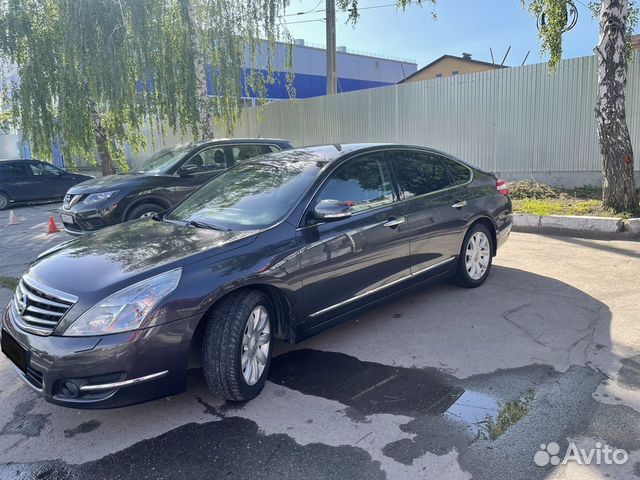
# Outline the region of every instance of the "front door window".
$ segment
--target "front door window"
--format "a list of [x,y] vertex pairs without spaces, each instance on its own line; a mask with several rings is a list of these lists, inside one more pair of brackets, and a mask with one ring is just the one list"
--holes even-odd
[[350,206],[354,214],[392,203],[394,199],[391,177],[387,164],[382,153],[375,153],[366,155],[349,162],[337,170],[327,182],[318,196],[317,201],[328,200],[335,200],[343,202]]

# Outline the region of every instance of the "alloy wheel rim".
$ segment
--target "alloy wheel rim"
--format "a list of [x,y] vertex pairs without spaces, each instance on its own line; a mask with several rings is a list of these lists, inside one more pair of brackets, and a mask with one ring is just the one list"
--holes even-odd
[[256,385],[262,376],[268,360],[271,336],[269,317],[266,308],[260,305],[255,308],[248,317],[243,334],[242,341],[241,366],[243,377],[248,386]]
[[147,218],[151,217],[156,213],[154,212],[145,212],[138,218]]
[[0,195],[0,210],[5,208],[8,204],[7,198],[3,196],[5,195]]
[[465,257],[465,265],[468,275],[474,280],[480,280],[485,274],[488,268],[491,254],[489,241],[485,233],[481,232],[475,232],[470,238],[467,245]]

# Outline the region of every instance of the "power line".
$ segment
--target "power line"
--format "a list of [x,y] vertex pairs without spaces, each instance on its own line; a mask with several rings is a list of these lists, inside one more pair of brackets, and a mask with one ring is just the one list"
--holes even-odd
[[285,20],[286,25],[299,24],[303,23],[320,22],[325,22],[325,19],[323,18],[321,19],[302,20],[300,21],[287,21]]
[[593,13],[598,13],[597,10],[593,9],[592,6],[589,5],[585,3],[580,0],[575,0],[575,2],[581,5],[586,8]]
[[326,9],[319,10],[315,10],[319,7],[323,0],[319,0],[317,4],[311,9],[305,12],[300,12],[288,14],[283,14],[282,16],[284,17],[291,16],[306,15],[312,13],[320,12],[324,12],[325,10]]
[[[326,9],[317,9],[317,8],[323,0],[319,0],[321,1],[313,9],[306,12],[301,12],[290,14],[286,14],[280,15],[284,17],[289,16],[294,16],[305,15],[313,13],[321,13],[326,12]],[[397,3],[391,3],[389,4],[385,4],[377,5],[362,7],[358,7],[358,11],[368,10],[375,9],[390,7],[397,7]],[[347,9],[347,11],[351,11],[351,9]]]

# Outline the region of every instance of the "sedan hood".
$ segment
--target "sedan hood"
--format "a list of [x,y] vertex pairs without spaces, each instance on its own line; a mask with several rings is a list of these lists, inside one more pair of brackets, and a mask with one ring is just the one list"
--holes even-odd
[[73,195],[82,195],[100,192],[116,190],[123,188],[129,188],[153,183],[157,180],[157,176],[153,175],[144,175],[124,174],[122,175],[113,175],[92,179],[78,184],[70,188],[69,193]]
[[27,274],[36,281],[60,291],[78,296],[81,300],[96,296],[101,298],[132,283],[164,271],[186,265],[194,261],[224,252],[252,242],[260,231],[249,231],[227,232],[177,225],[150,219],[142,219],[111,227],[79,238],[47,252],[29,267]]

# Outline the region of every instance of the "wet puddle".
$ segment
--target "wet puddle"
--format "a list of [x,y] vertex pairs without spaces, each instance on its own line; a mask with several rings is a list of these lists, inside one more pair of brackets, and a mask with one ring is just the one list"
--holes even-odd
[[461,422],[466,425],[469,431],[474,437],[481,436],[489,437],[489,427],[499,414],[499,406],[497,401],[492,397],[485,394],[466,389],[464,392],[444,414],[453,421]]
[[495,438],[510,425],[500,422],[501,406],[494,397],[477,391],[466,389],[458,379],[433,367],[424,369],[397,367],[362,361],[354,357],[340,353],[303,349],[286,353],[272,360],[270,381],[304,393],[337,401],[347,406],[345,413],[355,421],[365,421],[366,415],[379,414],[401,415],[414,419],[400,428],[417,436],[411,441],[403,441],[398,444],[391,444],[385,453],[401,461],[409,462],[422,452],[414,451],[417,444],[427,445],[427,450],[443,454],[452,447],[461,448],[478,438]]

